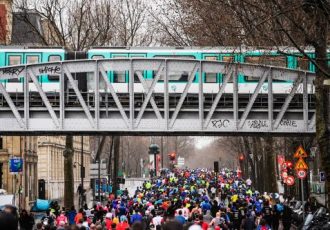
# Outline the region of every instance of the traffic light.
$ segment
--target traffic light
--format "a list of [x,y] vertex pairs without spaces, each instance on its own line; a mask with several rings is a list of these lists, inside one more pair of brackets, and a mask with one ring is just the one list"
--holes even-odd
[[290,169],[294,166],[293,165],[291,161],[287,161],[285,162],[288,169]]
[[244,160],[244,155],[242,154],[240,154],[239,159],[240,163],[241,162]]
[[169,155],[169,159],[172,161],[175,161],[176,157],[176,153],[175,152],[171,152]]

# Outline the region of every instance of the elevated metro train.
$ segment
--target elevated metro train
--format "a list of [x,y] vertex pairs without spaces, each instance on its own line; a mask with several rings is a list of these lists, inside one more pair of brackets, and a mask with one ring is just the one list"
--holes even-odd
[[[225,62],[250,63],[275,66],[302,70],[315,71],[315,68],[309,60],[303,57],[296,50],[286,51],[291,55],[283,55],[283,52],[273,49],[258,49],[254,47],[242,48],[227,48],[223,47],[207,48],[197,48],[192,47],[186,48],[141,48],[117,47],[109,48],[101,47],[99,48],[92,48],[84,52],[69,52],[62,48],[0,48],[0,67],[14,65],[40,63],[79,59],[92,59],[131,58],[135,57],[140,58],[180,58],[198,60],[223,61]],[[203,77],[204,93],[217,93],[222,83],[223,78],[222,74],[218,74],[205,73],[201,76],[196,75],[188,93],[198,93],[198,87],[199,77]],[[112,71],[108,73],[109,81],[113,83],[114,89],[119,93],[123,93],[128,92],[128,85],[129,75],[128,71],[118,72]],[[176,93],[181,93],[188,79],[189,73],[180,72],[178,73],[169,73],[169,92]],[[59,92],[59,75],[40,75],[39,80],[44,91],[49,92]],[[253,92],[257,84],[258,80],[250,76],[238,76],[238,81],[239,93],[244,94],[249,94]],[[94,83],[91,74],[77,74],[74,76],[78,83],[79,90],[83,92],[89,92],[93,91]],[[1,80],[8,92],[15,93],[22,92],[23,88],[23,78],[19,79],[5,80]],[[273,88],[273,92],[277,94],[284,94],[290,92],[293,83],[290,81],[274,80]],[[151,71],[144,71],[143,76],[146,80],[153,80],[155,73]],[[137,75],[134,76],[135,91],[143,89]],[[163,89],[163,81],[162,76],[156,86],[155,91],[161,93]],[[225,93],[231,93],[234,87],[231,80],[226,86]],[[264,93],[268,92],[268,86],[266,81],[261,90]],[[305,50],[312,57],[314,57],[314,50]],[[30,91],[36,91],[35,86],[31,83]],[[310,86],[307,92],[312,93],[314,87]],[[102,89],[106,86],[101,82],[100,87]]]

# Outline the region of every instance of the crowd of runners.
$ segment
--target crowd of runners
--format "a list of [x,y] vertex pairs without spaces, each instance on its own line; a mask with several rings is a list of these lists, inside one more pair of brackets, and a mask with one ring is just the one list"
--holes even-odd
[[100,229],[113,230],[111,229],[121,230],[132,229],[136,230],[161,229],[187,229],[191,230],[224,229],[264,230],[271,229],[278,230],[280,221],[284,229],[290,229],[291,223],[291,211],[283,197],[275,193],[261,193],[253,189],[253,183],[250,179],[244,180],[234,171],[224,169],[218,173],[202,169],[190,170],[176,169],[172,171],[163,171],[162,175],[144,183],[143,186],[137,188],[134,195],[130,195],[126,189],[118,195],[111,194],[106,204],[97,203],[93,208],[85,206],[76,212],[75,208],[67,209],[56,207],[52,207],[37,225],[37,229],[64,229],[81,230],[86,229],[91,230]]

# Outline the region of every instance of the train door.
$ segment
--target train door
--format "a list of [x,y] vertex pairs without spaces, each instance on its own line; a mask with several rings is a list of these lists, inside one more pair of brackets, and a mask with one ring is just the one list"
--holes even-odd
[[[129,57],[134,58],[146,58],[146,54],[144,53],[135,53],[133,54],[129,54]],[[140,83],[139,79],[136,73],[134,73],[134,82],[136,83]],[[145,71],[143,71],[142,74],[145,78]]]
[[[144,89],[140,81],[137,73],[135,71],[134,76],[134,91],[137,92],[144,92]],[[146,54],[144,53],[135,53],[133,54],[129,54],[129,57],[132,58],[146,58]],[[146,75],[147,71],[142,71],[142,75],[148,85],[152,85],[151,84],[152,81],[148,81],[148,79],[146,79]],[[128,75],[128,81],[126,82],[129,82],[129,77]]]
[[[88,73],[87,74],[87,86],[88,92],[94,92],[95,89],[94,72],[90,72]],[[106,84],[102,77],[101,73],[99,73],[99,79],[100,77],[99,84],[99,88],[100,92],[105,92],[106,90]],[[104,55],[96,54],[95,54],[91,56],[90,55],[89,59],[96,60],[104,59],[105,57]],[[110,74],[108,74],[108,80],[110,80]]]
[[[219,90],[220,74],[218,73],[204,73],[202,77],[203,85],[203,92],[206,93],[216,94]],[[219,54],[213,53],[209,53],[205,54],[202,54],[202,58],[203,60],[214,61],[219,61]]]
[[[110,75],[111,75],[111,80],[113,83],[114,88],[116,92],[121,93],[127,93],[128,91],[129,84],[127,84],[128,82],[128,72],[126,71],[112,71]],[[114,53],[116,54],[111,54],[111,58],[115,59],[128,58],[130,54],[126,53]]]
[[[78,83],[78,88],[82,93],[86,93],[87,91],[87,74],[85,73],[73,73],[72,76],[76,83]],[[83,51],[76,51],[72,52],[68,52],[67,55],[67,60],[76,60],[87,59],[87,53]],[[70,84],[67,84],[67,89],[72,89],[72,85],[71,87]],[[66,82],[68,81],[66,78]]]
[[[24,64],[35,64],[39,63],[42,59],[41,58],[41,54],[39,53],[25,53],[24,56]],[[32,79],[29,79],[29,91],[37,91],[36,87],[33,83]],[[39,75],[38,80],[41,84],[41,76],[40,77]]]

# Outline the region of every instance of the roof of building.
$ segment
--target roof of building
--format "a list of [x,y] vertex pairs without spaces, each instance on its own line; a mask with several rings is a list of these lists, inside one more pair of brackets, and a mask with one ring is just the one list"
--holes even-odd
[[14,12],[13,14],[12,33],[12,40],[11,44],[14,45],[40,45],[44,43],[42,38],[43,34],[43,30],[41,24],[41,15],[36,12],[30,11],[28,12]]

